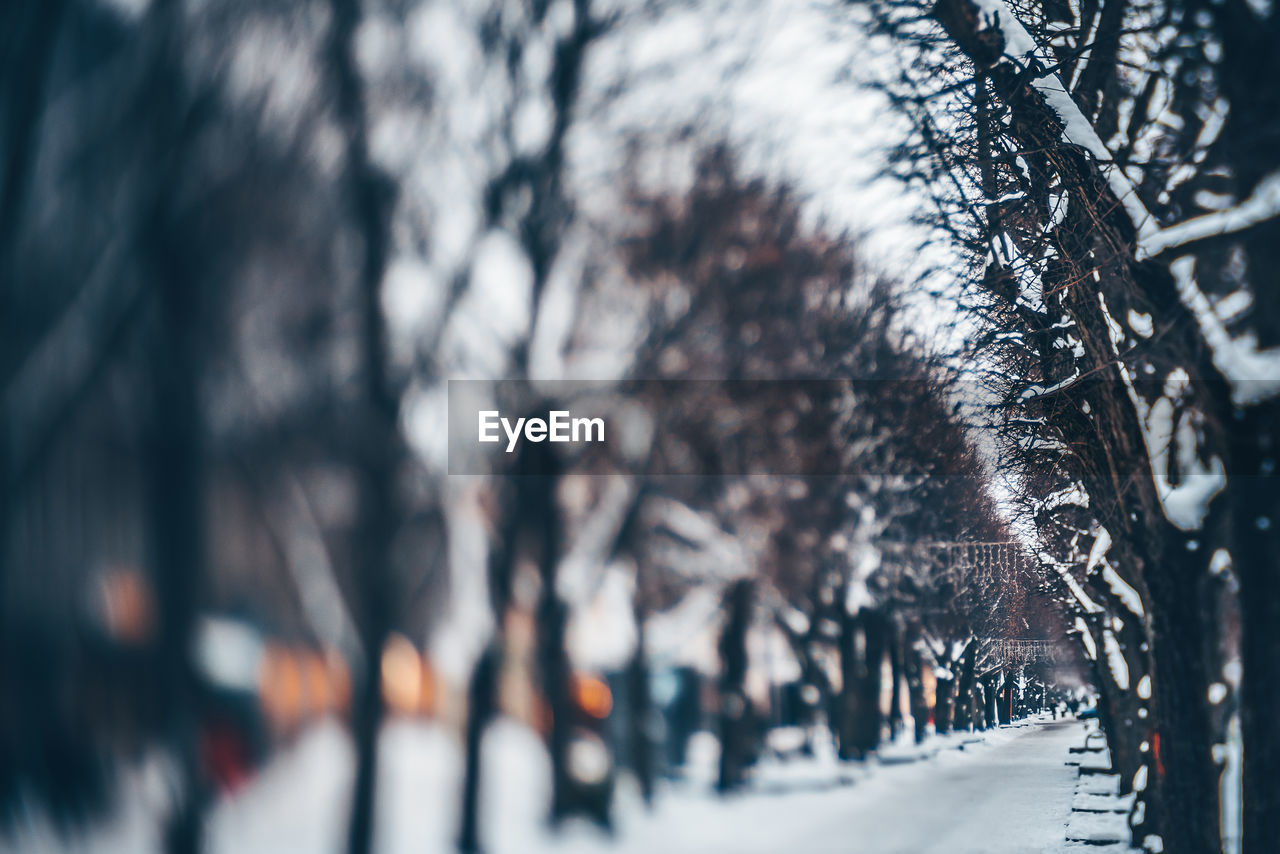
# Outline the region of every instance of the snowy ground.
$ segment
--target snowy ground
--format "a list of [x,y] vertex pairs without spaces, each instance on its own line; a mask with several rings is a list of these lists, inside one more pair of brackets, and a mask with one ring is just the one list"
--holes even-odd
[[870,854],[1035,854],[1060,850],[1076,776],[1075,770],[1064,765],[1068,747],[1082,739],[1075,723],[1044,723],[996,733],[987,740],[972,739],[961,751],[955,741],[926,761],[873,767],[849,786],[820,789],[797,787],[793,792],[767,797],[749,794],[729,804],[708,806],[685,798],[631,828],[619,850],[630,852],[661,851],[670,854],[728,849],[742,854],[802,851],[808,854],[863,852]]
[[[554,836],[545,829],[547,767],[545,754],[533,733],[509,721],[495,726],[487,736],[486,843],[493,854],[613,852],[617,854],[704,852],[864,852],[868,854],[1050,854],[1064,850],[1064,833],[1077,781],[1077,768],[1066,765],[1069,747],[1084,742],[1080,723],[1038,721],[982,735],[935,739],[922,750],[911,745],[890,745],[883,760],[843,767],[827,754],[802,761],[764,763],[746,792],[728,799],[714,798],[708,784],[716,745],[709,737],[695,743],[691,779],[662,787],[653,811],[646,811],[627,787],[619,793],[618,834],[612,839],[589,827],[571,826]],[[346,735],[335,723],[316,727],[236,797],[218,804],[210,823],[211,850],[239,854],[297,854],[341,851],[351,768],[351,748]],[[383,738],[377,849],[383,854],[453,851],[462,750],[442,728],[400,721],[389,726]],[[0,851],[141,854],[156,850],[155,817],[163,807],[164,775],[153,767],[134,775],[120,817],[87,837],[64,840],[37,819],[16,839],[0,841]]]

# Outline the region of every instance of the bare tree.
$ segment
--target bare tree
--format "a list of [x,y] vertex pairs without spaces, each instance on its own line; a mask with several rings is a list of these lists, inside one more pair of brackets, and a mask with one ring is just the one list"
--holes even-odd
[[[1235,6],[1092,4],[1075,9],[1049,4],[957,3],[923,9],[909,4],[870,4],[877,21],[920,52],[926,67],[943,71],[935,83],[905,71],[901,103],[921,121],[917,152],[934,165],[914,172],[933,181],[953,230],[985,268],[986,305],[1004,306],[994,324],[1028,359],[1023,389],[1011,388],[1010,402],[1029,404],[1040,442],[1060,442],[1112,543],[1110,570],[1135,591],[1146,612],[1123,617],[1142,620],[1150,641],[1158,766],[1159,831],[1168,850],[1214,850],[1218,845],[1215,770],[1206,747],[1213,739],[1205,691],[1213,673],[1214,628],[1197,607],[1208,557],[1220,546],[1241,562],[1260,559],[1268,550],[1238,522],[1243,494],[1256,484],[1256,459],[1243,449],[1270,441],[1253,418],[1274,404],[1265,369],[1277,325],[1268,305],[1259,301],[1238,335],[1206,294],[1255,293],[1257,272],[1266,268],[1276,210],[1264,201],[1275,166],[1256,144],[1265,134],[1243,128],[1276,91],[1256,78],[1262,34],[1275,31],[1274,14]],[[1266,838],[1266,815],[1275,816],[1256,768],[1272,760],[1265,735],[1256,733],[1246,751],[1246,840]],[[1272,617],[1244,615],[1245,636],[1262,648]],[[1251,690],[1266,691],[1265,664],[1255,659]],[[1251,491],[1250,508],[1275,505]],[[1252,599],[1274,600],[1261,581]]]

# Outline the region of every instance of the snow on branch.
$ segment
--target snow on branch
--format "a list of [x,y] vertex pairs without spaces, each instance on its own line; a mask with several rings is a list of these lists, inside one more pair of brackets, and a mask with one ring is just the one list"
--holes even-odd
[[1189,255],[1171,262],[1170,267],[1180,299],[1193,315],[1210,350],[1214,364],[1231,384],[1235,402],[1242,405],[1259,402],[1280,392],[1280,348],[1259,351],[1256,337],[1249,333],[1233,339],[1223,321],[1207,297],[1199,288],[1194,275],[1195,259]]
[[754,561],[738,539],[721,527],[710,514],[701,512],[676,499],[668,497],[653,497],[646,501],[644,514],[654,529],[665,535],[659,539],[668,543],[671,548],[665,549],[672,570],[688,578],[723,583],[752,574],[754,570]]
[[1109,587],[1113,595],[1123,604],[1125,608],[1139,618],[1144,618],[1145,612],[1141,598],[1136,589],[1126,582],[1107,561],[1103,561],[1103,579]]
[[[1140,243],[1158,232],[1158,224],[1137,195],[1135,188],[1114,162],[1111,153],[1097,133],[1089,120],[1080,110],[1056,73],[1046,72],[1031,80],[1032,85],[1058,117],[1063,126],[1062,141],[1085,149],[1092,154],[1109,186],[1129,215],[1138,233]],[[1003,35],[1006,58],[1022,68],[1033,59],[1043,68],[1052,68],[1056,64],[1041,54],[1039,46],[1003,0],[970,0],[975,7],[986,14]]]
[[1025,403],[1043,398],[1065,390],[1075,384],[1082,377],[1078,365],[1071,376],[1064,379],[1047,387],[1037,384],[1033,384],[1022,390],[1018,398],[1018,403]]
[[1267,220],[1280,216],[1280,171],[1264,179],[1249,198],[1233,207],[1189,219],[1175,225],[1160,229],[1140,246],[1139,257],[1153,257],[1166,251],[1205,239],[1238,232]]
[[1034,501],[1034,513],[1037,515],[1055,510],[1061,506],[1068,505],[1086,508],[1090,507],[1090,498],[1083,485],[1078,480],[1068,486],[1053,492],[1041,501]]
[[1109,629],[1103,629],[1103,642],[1107,663],[1117,687],[1121,690],[1129,690],[1129,669],[1122,650],[1113,632]]
[[607,563],[636,495],[636,487],[631,478],[624,476],[610,478],[594,512],[584,521],[568,553],[561,561],[557,574],[557,593],[570,605],[580,605],[589,601]]
[[1123,579],[1107,559],[1106,555],[1112,544],[1112,539],[1107,527],[1099,526],[1087,559],[1086,572],[1090,572],[1096,567],[1100,566],[1103,581],[1107,584],[1112,594],[1126,609],[1140,619],[1146,614],[1141,597],[1137,590]]
[[1088,627],[1082,617],[1076,617],[1074,624],[1075,629],[1079,634],[1085,649],[1086,657],[1090,660],[1097,661],[1097,649],[1096,644]]
[[[1211,457],[1207,466],[1198,460],[1191,451],[1195,445],[1194,429],[1185,415],[1179,420],[1173,400],[1181,394],[1190,379],[1181,367],[1172,372],[1167,379],[1163,395],[1149,406],[1136,391],[1127,368],[1121,363],[1120,370],[1130,398],[1138,413],[1141,429],[1158,495],[1166,518],[1183,532],[1199,530],[1208,514],[1210,502],[1226,487],[1226,474],[1222,460],[1217,456]],[[1178,484],[1174,485],[1170,476],[1170,451],[1176,437],[1185,453],[1178,458],[1181,470]]]
[[1037,554],[1043,564],[1052,568],[1062,580],[1081,609],[1085,614],[1101,613],[1104,609],[1091,598],[1071,574],[1069,567],[1056,560],[1049,552],[1041,551]]
[[[1048,71],[1029,81],[1063,125],[1062,141],[1090,151],[1107,183],[1130,218],[1137,232],[1136,258],[1141,260],[1210,236],[1235,232],[1280,215],[1280,172],[1265,178],[1250,197],[1233,208],[1199,217],[1162,229],[1138,196],[1133,185],[1114,161],[1112,154],[1056,74]],[[1280,393],[1280,348],[1259,352],[1255,337],[1245,335],[1234,339],[1193,277],[1193,259],[1183,258],[1171,264],[1181,302],[1192,313],[1213,355],[1214,364],[1232,385],[1236,403],[1252,404]],[[1055,67],[1003,0],[969,0],[1003,36],[1004,58],[1022,69],[1034,60],[1043,68]]]
[[1092,571],[1104,558],[1112,543],[1112,539],[1107,528],[1099,526],[1086,563],[1086,572]]

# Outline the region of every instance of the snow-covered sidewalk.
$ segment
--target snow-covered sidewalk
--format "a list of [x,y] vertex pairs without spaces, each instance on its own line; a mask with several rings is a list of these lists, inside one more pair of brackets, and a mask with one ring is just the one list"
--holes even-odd
[[[762,762],[746,792],[722,800],[711,793],[708,776],[714,761],[714,739],[696,741],[689,780],[662,785],[651,812],[626,785],[618,792],[617,833],[612,839],[594,828],[572,824],[553,835],[545,826],[549,771],[543,746],[531,731],[510,721],[496,724],[486,737],[484,761],[488,771],[484,796],[486,843],[492,854],[616,852],[622,854],[730,851],[739,854],[803,851],[807,854],[856,851],[868,854],[1044,854],[1061,851],[1078,770],[1065,764],[1069,747],[1084,740],[1081,724],[1040,720],[979,735],[960,734],[933,739],[924,746],[889,746],[882,761],[843,765],[822,751],[813,759]],[[341,851],[352,764],[350,741],[340,727],[331,723],[314,728],[243,791],[219,804],[210,819],[211,850],[239,854],[337,854]],[[377,848],[383,854],[454,851],[462,752],[455,738],[440,727],[396,721],[383,732]],[[156,850],[155,818],[163,808],[163,780],[156,768],[134,775],[124,807],[113,822],[84,838],[61,839],[40,820],[18,838],[0,841],[0,851],[143,854]]]
[[[943,742],[953,749],[942,749],[918,762],[868,766],[852,774],[852,785],[823,789],[805,788],[788,793],[765,783],[770,795],[748,793],[727,802],[693,797],[674,798],[649,816],[632,816],[613,851],[676,854],[710,851],[731,851],[743,854],[802,851],[806,854],[861,852],[868,854],[1040,854],[1061,851],[1077,772],[1065,765],[1069,746],[1082,739],[1078,723],[1040,722],[999,730],[981,737],[957,735]],[[583,842],[570,849],[576,852],[609,850]]]

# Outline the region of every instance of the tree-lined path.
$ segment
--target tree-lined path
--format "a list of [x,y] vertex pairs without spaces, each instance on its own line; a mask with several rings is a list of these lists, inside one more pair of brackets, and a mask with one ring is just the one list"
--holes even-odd
[[[846,820],[879,841],[877,851],[886,854],[1035,854],[1060,847],[1078,770],[1065,764],[1069,748],[1083,741],[1080,723],[1061,721],[1032,724],[1005,743],[971,749],[972,756],[939,754],[939,767],[911,769],[922,778],[913,786],[888,788],[854,804]],[[805,849],[812,852],[850,852],[860,850],[846,839]]]
[[[1280,286],[1280,2],[1267,0],[468,0],[49,0],[0,4],[0,852],[396,854],[613,850],[621,852],[1054,852],[1069,839],[1177,854],[1274,854],[1280,834],[1280,572]],[[1104,736],[1070,797],[1062,750],[1079,727],[1051,722],[1086,710]]]
[[[671,799],[654,816],[640,817],[625,826],[617,852],[661,851],[665,854],[690,854],[710,850],[731,850],[740,854],[775,854],[780,851],[819,854],[1039,854],[1061,851],[1078,770],[1066,764],[1070,748],[1084,742],[1084,727],[1076,721],[1036,721],[991,734],[985,742],[974,738],[963,749],[947,748],[928,759],[881,767],[850,785],[821,788],[808,782],[769,788],[768,795],[750,791],[728,804],[710,806],[686,799]],[[716,827],[719,842],[698,829]],[[604,850],[583,841],[580,851]],[[706,810],[722,811],[715,821]]]

